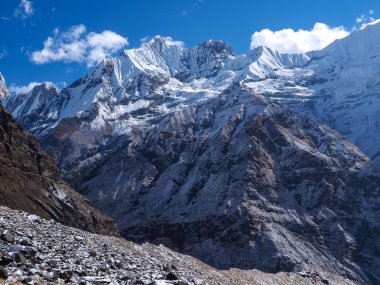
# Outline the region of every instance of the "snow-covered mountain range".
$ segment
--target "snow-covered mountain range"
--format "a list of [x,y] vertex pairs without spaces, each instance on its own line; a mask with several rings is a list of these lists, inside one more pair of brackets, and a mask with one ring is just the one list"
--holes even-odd
[[235,55],[227,43],[211,40],[190,49],[169,38],[157,36],[137,49],[125,50],[116,57],[104,60],[90,72],[61,91],[48,82],[38,85],[26,94],[20,94],[2,99],[5,106],[25,128],[38,136],[47,151],[52,155],[65,178],[77,189],[93,201],[97,207],[114,218],[125,235],[138,241],[147,240],[165,244],[198,257],[220,268],[235,266],[275,271],[292,270],[306,264],[344,274],[361,283],[379,283],[379,207],[380,201],[378,169],[380,165],[380,23],[367,27],[331,44],[323,50],[301,54],[282,54],[267,47],[259,47],[243,55]]
[[150,119],[192,104],[194,101],[205,100],[218,94],[234,82],[240,82],[246,87],[276,101],[280,101],[313,116],[320,122],[328,125],[346,136],[363,150],[379,167],[378,156],[380,145],[374,146],[372,142],[380,140],[378,103],[380,59],[378,38],[380,34],[380,24],[368,26],[364,29],[353,33],[346,38],[336,41],[321,51],[293,55],[281,54],[266,47],[259,47],[244,55],[236,56],[228,45],[220,41],[209,41],[189,49],[184,48],[182,43],[158,36],[138,49],[126,50],[117,57],[103,60],[95,69],[63,90],[56,96],[56,87],[43,82],[44,88],[52,89],[42,99],[33,91],[10,98],[5,104],[8,110],[26,127],[34,133],[41,136],[57,126],[63,119],[75,117],[87,118],[90,131],[102,136],[126,134],[134,127],[151,126]]

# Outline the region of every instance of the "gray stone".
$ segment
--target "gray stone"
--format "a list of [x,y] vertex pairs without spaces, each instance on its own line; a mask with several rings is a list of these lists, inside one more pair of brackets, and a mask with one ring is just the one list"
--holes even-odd
[[1,234],[1,238],[2,240],[7,242],[9,243],[13,243],[15,239],[14,235],[12,234],[7,230],[5,231]]

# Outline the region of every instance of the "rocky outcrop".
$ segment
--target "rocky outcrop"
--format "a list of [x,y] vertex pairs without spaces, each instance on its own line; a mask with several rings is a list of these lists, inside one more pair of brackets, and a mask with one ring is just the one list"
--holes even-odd
[[95,232],[112,234],[116,234],[117,231],[112,220],[102,214],[92,206],[88,200],[73,190],[61,179],[53,160],[43,151],[37,139],[32,135],[23,130],[0,104],[0,204],[15,209],[19,209],[39,215],[45,218],[52,218],[64,224],[77,227]]

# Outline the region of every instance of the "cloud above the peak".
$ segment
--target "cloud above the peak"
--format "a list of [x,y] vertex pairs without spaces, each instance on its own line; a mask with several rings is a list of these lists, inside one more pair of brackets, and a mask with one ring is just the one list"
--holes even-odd
[[183,47],[185,46],[184,42],[175,40],[172,39],[174,38],[167,36],[163,37],[161,37],[164,42],[169,46],[179,46]]
[[88,32],[84,25],[80,24],[69,28],[68,30],[62,32],[58,28],[54,29],[53,34],[46,39],[41,50],[33,51],[30,55],[30,60],[37,64],[44,64],[52,62],[57,62],[61,61],[67,63],[75,62],[80,63],[84,63],[90,67],[96,64],[101,60],[110,56],[117,51],[128,45],[128,39],[110,30],[105,30],[99,33],[92,32]]
[[37,82],[32,82],[27,85],[23,86],[25,85],[18,86],[14,84],[11,84],[8,89],[11,93],[18,95],[19,94],[25,94],[29,92],[31,90],[37,85],[40,84]]
[[331,27],[323,23],[316,23],[311,30],[294,30],[289,28],[276,31],[273,31],[269,29],[264,29],[253,34],[251,38],[250,48],[253,49],[259,46],[266,46],[276,50],[282,53],[302,53],[314,50],[318,50],[324,48],[335,40],[340,39],[350,34],[343,26]]
[[375,16],[375,12],[372,8],[371,10],[369,10],[367,14],[362,14],[358,17],[355,20],[356,24],[361,26],[357,27],[359,26],[354,27],[354,30],[358,30],[359,29],[361,30],[365,28],[370,25],[374,25],[380,22],[380,19],[376,19]]

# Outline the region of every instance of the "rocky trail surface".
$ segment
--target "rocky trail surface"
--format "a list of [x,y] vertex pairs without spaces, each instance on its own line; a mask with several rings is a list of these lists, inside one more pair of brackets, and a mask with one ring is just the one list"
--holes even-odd
[[311,270],[288,273],[269,274],[254,270],[247,271],[237,270],[219,271],[191,257],[174,252],[162,246],[156,246],[148,244],[138,245],[119,238],[99,235],[68,227],[51,220],[46,220],[34,215],[4,207],[0,207],[0,276],[0,284],[132,284],[136,285],[151,284],[164,285],[175,284],[179,285],[194,284],[200,285],[205,284],[250,284],[254,285],[275,284],[321,284],[352,285],[356,284],[344,278],[320,271]]

